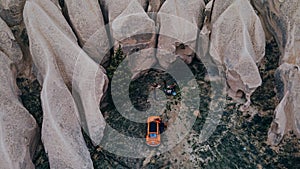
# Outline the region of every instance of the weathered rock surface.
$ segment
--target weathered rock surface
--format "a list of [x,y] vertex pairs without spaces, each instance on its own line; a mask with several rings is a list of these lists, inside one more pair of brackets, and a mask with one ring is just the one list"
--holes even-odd
[[60,10],[61,8],[59,2],[59,0],[51,0]]
[[67,8],[69,19],[70,17],[71,24],[78,38],[80,46],[82,46],[84,50],[95,62],[100,63],[104,63],[108,62],[109,52],[110,47],[109,46],[109,42],[106,31],[103,17],[100,6],[97,0],[87,0],[89,1],[83,0],[76,1],[70,0],[65,0],[65,5]]
[[[41,76],[40,80],[43,86],[41,97],[42,97],[42,105],[44,114],[42,135],[42,139],[49,157],[51,168],[93,168],[92,162],[81,132],[81,125],[91,137],[94,143],[98,144],[102,139],[105,122],[98,107],[103,92],[106,88],[107,80],[102,68],[91,59],[77,44],[75,36],[57,7],[52,2],[44,0],[31,0],[26,2],[24,12],[24,16],[30,42],[30,50],[32,54],[34,62]],[[67,87],[72,88],[73,97]]]
[[[160,27],[159,37],[158,42],[158,47],[161,51],[157,53],[157,57],[159,60],[160,65],[164,68],[168,68],[169,65],[175,61],[178,56],[188,64],[190,64],[194,56],[195,52],[197,36],[198,31],[202,25],[203,11],[205,7],[204,1],[200,0],[181,1],[171,0],[166,0],[166,1],[159,10],[158,15],[157,21]],[[171,58],[168,53],[175,54]]]
[[134,77],[141,71],[149,68],[156,63],[155,55],[154,50],[156,39],[156,29],[154,21],[151,19],[149,17],[142,7],[138,1],[132,0],[127,7],[119,16],[115,18],[111,25],[112,35],[115,42],[115,49],[120,45],[122,48],[123,52],[127,55],[130,62],[130,68],[132,72]]
[[[58,66],[60,74],[63,78],[66,85],[71,89],[79,111],[78,117],[84,130],[88,133],[96,145],[100,142],[103,135],[103,131],[105,126],[105,122],[98,107],[101,98],[107,87],[108,80],[104,73],[104,69],[87,56],[76,43],[76,39],[74,35],[61,14],[54,15],[54,11],[51,13],[46,13],[52,17],[45,25],[40,25],[44,30],[40,33],[46,37],[49,44],[47,47],[52,51]],[[45,26],[46,24],[49,28],[53,28],[52,31],[47,30]],[[59,25],[60,28],[56,28],[55,25]],[[46,5],[41,4],[42,8]],[[40,15],[41,18],[46,16]],[[66,45],[59,45],[61,44],[68,44]],[[70,36],[64,36],[65,34]],[[39,36],[35,37],[39,39]],[[56,8],[52,10],[57,10]],[[56,22],[58,20],[61,22]]]
[[36,137],[37,131],[37,125],[35,120],[23,106],[21,102],[18,99],[18,89],[16,85],[15,78],[16,71],[12,71],[12,66],[13,62],[8,58],[6,54],[0,51],[0,78],[1,76],[0,83],[1,84],[0,91],[0,114],[1,118],[0,127],[0,160],[1,168],[10,169],[33,169],[34,167],[31,158],[33,155],[35,148]]
[[1,0],[0,3],[0,17],[10,26],[19,25],[22,20],[22,14],[24,5],[26,0]]
[[152,12],[157,13],[160,9],[163,4],[166,0],[149,0],[149,5],[147,11],[148,12]]
[[31,158],[33,155],[35,148],[37,129],[37,125],[35,120],[23,106],[18,97],[19,91],[16,84],[16,70],[15,63],[18,63],[22,57],[22,53],[12,33],[9,28],[4,21],[0,17],[0,85],[0,118],[1,122],[0,123],[0,162],[1,166],[0,168],[15,169],[21,168],[24,169],[34,168]]
[[278,44],[279,44],[279,48],[282,54],[280,59],[280,63],[299,63],[299,57],[300,49],[299,45],[300,41],[300,29],[299,31],[300,23],[300,2],[296,0],[285,1],[283,0],[267,0],[262,3],[262,1],[252,1],[255,7],[259,12],[263,20],[265,25],[275,38]]
[[289,131],[294,131],[292,132],[300,137],[300,122],[299,103],[300,99],[299,95],[300,89],[299,90],[300,76],[299,69],[298,65],[284,63],[276,70],[275,77],[277,81],[276,87],[278,96],[280,100],[281,100],[274,113],[275,117],[270,128],[268,140],[270,144],[274,145],[278,145],[282,139],[284,135]]
[[275,76],[277,81],[277,95],[281,101],[275,111],[275,118],[269,131],[269,142],[273,145],[278,145],[287,131],[292,130],[300,137],[300,115],[299,110],[297,107],[300,99],[298,95],[299,91],[298,89],[299,83],[299,73],[298,68],[300,64],[299,56],[300,54],[300,33],[299,29],[300,25],[300,2],[296,0],[286,1],[280,1],[268,0],[263,3],[259,1],[251,1],[259,12],[267,28],[275,38],[279,46],[281,54],[279,63],[280,65],[276,72]]
[[215,1],[214,4],[211,21],[212,26],[211,39],[210,53],[216,62],[225,66],[226,70],[226,76],[230,91],[232,97],[236,97],[238,92],[242,91],[245,93],[247,101],[244,106],[244,109],[250,105],[250,97],[257,87],[261,85],[262,82],[260,76],[256,63],[258,63],[264,55],[265,43],[264,32],[260,21],[258,17],[255,13],[250,4],[250,2],[241,0],[227,0],[225,1]]
[[283,63],[276,71],[275,76],[277,84],[277,94],[281,100],[280,104],[276,108],[275,112],[275,117],[271,125],[271,128],[269,129],[268,138],[269,143],[273,145],[278,145],[282,139],[285,133],[286,133],[292,129],[296,135],[300,136],[300,123],[299,125],[300,118],[299,107],[300,109],[299,103],[300,99],[299,96],[300,90],[299,86],[300,80],[300,73],[298,67],[291,64]]
[[116,0],[112,1],[106,0],[100,0],[100,3],[103,4],[104,8],[104,11],[102,12],[108,13],[108,15],[109,23],[110,23],[120,15],[128,6],[132,1],[136,1],[140,3],[145,12],[147,8],[147,0]]
[[0,18],[0,50],[4,53],[15,63],[17,63],[21,61],[22,57],[22,52],[13,34],[7,24]]
[[[94,168],[81,132],[81,126],[88,134],[95,145],[101,141],[104,129],[106,125],[98,106],[106,90],[108,81],[104,69],[97,63],[106,64],[109,56],[109,45],[114,45],[115,49],[120,46],[127,57],[129,67],[135,79],[143,71],[150,68],[158,62],[163,68],[167,68],[178,58],[183,59],[187,64],[191,63],[195,55],[194,51],[198,50],[198,57],[204,65],[213,65],[205,68],[209,75],[216,75],[216,79],[208,80],[218,80],[220,67],[224,67],[231,97],[241,97],[240,90],[245,94],[247,101],[242,109],[250,105],[250,96],[262,82],[257,66],[264,54],[265,42],[265,31],[270,32],[278,42],[281,54],[280,65],[275,74],[277,94],[280,102],[275,111],[275,115],[268,134],[269,144],[278,145],[287,132],[300,136],[299,90],[300,76],[299,72],[300,38],[300,2],[296,0],[285,1],[281,0],[222,0],[209,1],[203,14],[204,0],[80,0],[76,1],[68,0],[27,0],[24,14],[30,45],[31,52],[37,73],[37,77],[43,86],[42,94],[43,120],[42,140],[47,151],[51,168]],[[36,125],[34,120],[28,112],[18,100],[15,82],[15,69],[13,65],[23,64],[22,72],[30,61],[27,49],[28,43],[26,31],[22,25],[22,13],[25,0],[0,0],[0,7],[0,24],[0,121],[0,168],[34,168],[31,159],[31,150],[36,132]],[[146,12],[159,12],[158,17]],[[109,27],[104,29],[105,22],[109,22]],[[159,49],[157,55],[154,49],[157,45]],[[203,19],[206,14],[205,26],[203,28]],[[257,11],[253,10],[249,1],[253,4]],[[161,33],[158,40],[155,33]],[[263,26],[257,16],[262,18]],[[157,26],[160,26],[160,32],[157,32]],[[27,60],[22,59],[22,52],[24,56]],[[60,5],[64,4],[61,12]]]
[[[207,72],[206,77],[206,79],[211,81],[214,80],[220,80],[219,76],[220,74],[224,74],[225,73],[221,71],[223,70],[217,67],[222,67],[222,65],[218,64],[215,63],[214,58],[210,55],[209,51],[210,43],[211,23],[210,24],[212,9],[213,1],[211,1],[205,6],[205,10],[204,12],[205,16],[203,25],[201,30],[198,35],[197,42],[197,46],[196,51],[197,53],[195,57],[203,63],[206,68]],[[207,78],[209,78],[211,79],[207,79]]]

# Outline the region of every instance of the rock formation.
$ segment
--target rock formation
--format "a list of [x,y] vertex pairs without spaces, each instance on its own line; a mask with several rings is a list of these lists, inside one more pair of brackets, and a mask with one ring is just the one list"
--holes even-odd
[[22,15],[23,9],[25,2],[25,0],[1,0],[0,3],[0,17],[10,26],[19,25],[22,20]]
[[[29,37],[30,43],[30,50],[35,64],[41,77],[40,80],[43,86],[41,97],[44,116],[43,122],[42,139],[49,156],[50,164],[52,168],[92,168],[92,163],[81,132],[81,125],[90,136],[95,144],[99,144],[102,138],[105,122],[98,107],[102,94],[106,90],[107,78],[101,67],[97,64],[77,45],[76,38],[71,29],[58,9],[52,2],[44,0],[32,0],[26,2],[24,13],[25,22]],[[72,94],[68,91],[72,89]]]
[[[30,64],[34,65],[34,75],[26,78],[37,78],[42,87],[41,97],[43,113],[42,136],[42,141],[47,153],[51,168],[93,168],[93,164],[83,136],[81,128],[88,134],[94,145],[98,145],[102,140],[106,123],[99,108],[100,103],[107,89],[108,81],[105,70],[101,65],[108,66],[110,58],[113,54],[111,48],[116,50],[120,48],[125,55],[133,80],[146,70],[158,65],[165,69],[169,68],[179,57],[187,64],[191,64],[195,56],[205,65],[211,65],[205,69],[210,76],[215,75],[210,81],[217,80],[220,74],[225,74],[230,96],[235,99],[244,95],[247,101],[241,109],[245,110],[250,104],[250,98],[252,94],[262,83],[258,66],[265,53],[266,36],[270,39],[270,34],[274,37],[279,47],[281,54],[278,67],[275,74],[277,98],[280,102],[274,112],[274,118],[268,133],[268,142],[273,145],[278,145],[288,131],[300,136],[300,113],[299,109],[300,95],[299,85],[300,81],[300,29],[300,0],[210,0],[205,7],[204,0],[50,0],[0,0],[0,118],[0,168],[34,168],[31,158],[34,150],[37,133],[37,126],[35,121],[19,100],[18,91],[15,80],[17,75],[27,76],[31,70]],[[220,72],[219,68],[224,68],[225,72]],[[215,102],[216,107],[220,106]]]
[[[157,57],[159,60],[160,65],[164,68],[168,68],[170,64],[174,62],[178,56],[188,64],[190,64],[195,54],[196,43],[198,30],[201,28],[203,16],[203,11],[205,7],[204,1],[200,0],[179,1],[173,0],[167,0],[162,6],[159,11],[157,21],[159,25],[160,29],[158,43],[158,49],[160,49],[157,54]],[[174,56],[169,57],[171,52]]]
[[265,31],[270,31],[276,40],[279,46],[281,53],[280,63],[286,62],[291,63],[296,62],[297,58],[297,51],[299,54],[299,48],[297,44],[299,41],[299,37],[296,36],[299,35],[300,17],[300,2],[296,0],[287,1],[281,0],[283,1],[277,0],[278,1],[272,0],[267,0],[265,1],[252,1],[254,7],[258,10],[261,17],[264,22],[263,22],[268,29]]
[[270,144],[274,145],[278,145],[287,131],[292,130],[299,135],[300,128],[299,122],[300,118],[299,111],[299,104],[300,98],[298,97],[300,90],[299,88],[300,78],[299,68],[293,64],[284,63],[276,70],[275,77],[277,81],[277,92],[278,96],[281,100],[281,101],[275,110],[274,115],[275,116],[270,128],[268,135],[268,140]]
[[280,1],[268,0],[263,3],[260,1],[251,1],[260,14],[267,28],[275,38],[279,46],[281,54],[279,63],[279,67],[276,72],[277,90],[278,97],[281,101],[275,111],[274,120],[269,131],[269,142],[274,145],[278,145],[286,132],[291,130],[300,137],[300,114],[297,107],[300,98],[298,94],[299,92],[298,88],[299,80],[299,66],[300,62],[299,58],[300,52],[300,33],[299,29],[300,25],[300,2],[296,0],[286,1]]
[[14,63],[19,61],[22,57],[21,51],[18,45],[14,40],[12,33],[9,28],[1,18],[0,19],[0,81],[0,128],[0,160],[1,168],[13,169],[33,169],[34,167],[31,157],[33,156],[35,149],[35,144],[37,140],[37,125],[35,120],[23,106],[18,97],[19,91],[16,84],[16,69]]
[[65,0],[65,5],[67,9],[67,12],[71,22],[71,26],[72,26],[78,38],[80,46],[82,46],[84,50],[95,62],[100,63],[108,63],[110,46],[106,31],[106,29],[102,13],[100,7],[97,0],[90,0],[86,1],[82,0],[77,1],[69,0]]
[[158,12],[163,4],[166,0],[149,0],[149,5],[147,11],[148,12],[154,12],[154,13]]
[[115,43],[115,48],[118,48],[118,46],[121,46],[123,52],[128,55],[129,65],[131,71],[134,77],[138,75],[141,71],[149,68],[156,63],[155,55],[154,50],[156,39],[156,29],[155,22],[149,17],[140,4],[137,0],[132,0],[124,11],[112,21],[111,26],[112,36]]
[[2,19],[0,17],[0,31],[1,29],[0,36],[0,50],[8,56],[9,56],[11,60],[15,63],[17,63],[21,61],[22,59],[22,52],[13,34],[10,29]]
[[236,97],[239,91],[244,92],[247,100],[243,108],[247,108],[250,104],[250,97],[256,88],[260,86],[262,82],[260,76],[256,63],[258,63],[264,55],[265,45],[264,32],[260,21],[249,2],[241,0],[227,0],[225,1],[215,1],[212,13],[211,20],[212,27],[211,34],[211,40],[210,53],[216,62],[225,66],[227,83],[228,83],[231,96]]
[[59,2],[59,0],[51,0],[60,10],[61,8]]
[[[107,87],[107,78],[102,67],[98,65],[91,59],[87,56],[85,52],[80,49],[76,43],[76,38],[68,26],[66,21],[62,19],[56,19],[62,21],[59,23],[55,23],[55,18],[62,18],[62,15],[59,13],[55,15],[47,12],[48,15],[52,16],[53,20],[50,20],[48,26],[52,28],[54,24],[56,25],[60,25],[61,28],[56,29],[54,26],[53,32],[49,33],[46,29],[42,32],[43,36],[50,37],[46,40],[51,44],[58,44],[63,43],[69,45],[65,45],[55,48],[51,45],[48,46],[53,53],[59,69],[60,73],[63,78],[65,83],[72,91],[75,96],[77,96],[75,100],[80,111],[80,120],[83,125],[88,127],[83,127],[86,131],[91,136],[93,141],[99,143],[102,137],[102,134],[105,124],[104,120],[100,111],[98,107],[100,100]],[[62,38],[49,38],[54,36],[60,37]],[[65,34],[69,34],[69,37],[63,36]],[[68,28],[63,32],[64,28]],[[31,38],[35,38],[33,34]],[[35,49],[31,49],[32,53]],[[93,113],[88,115],[87,113]],[[93,124],[97,122],[97,125]],[[94,126],[94,128],[90,127]]]
[[128,6],[132,1],[136,1],[140,3],[145,12],[147,8],[147,0],[117,0],[113,1],[105,0],[99,0],[102,5],[104,9],[103,13],[107,13],[107,15],[109,23],[113,23],[111,22],[117,18]]

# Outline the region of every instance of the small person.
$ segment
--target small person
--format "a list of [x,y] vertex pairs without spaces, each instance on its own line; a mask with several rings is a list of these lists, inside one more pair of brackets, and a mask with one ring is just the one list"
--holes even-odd
[[166,95],[171,95],[176,96],[177,93],[176,93],[175,89],[176,83],[175,83],[171,85],[167,85],[166,81],[164,79],[164,89],[163,89]]

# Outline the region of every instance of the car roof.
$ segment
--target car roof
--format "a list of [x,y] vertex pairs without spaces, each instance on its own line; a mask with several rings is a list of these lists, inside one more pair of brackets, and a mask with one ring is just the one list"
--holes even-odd
[[150,122],[149,126],[150,125],[149,133],[150,132],[157,132],[157,123],[155,122]]

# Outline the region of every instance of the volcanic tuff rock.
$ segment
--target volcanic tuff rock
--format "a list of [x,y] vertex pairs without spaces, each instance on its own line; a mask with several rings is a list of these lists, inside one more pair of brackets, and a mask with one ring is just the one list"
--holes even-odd
[[12,33],[4,21],[0,17],[0,30],[1,34],[0,43],[0,85],[0,122],[0,160],[1,168],[16,168],[29,169],[34,168],[31,158],[35,150],[35,146],[37,130],[37,125],[35,120],[23,106],[18,97],[19,91],[16,84],[16,69],[14,66],[14,62],[18,62],[22,56],[20,49],[14,40]]
[[[170,64],[174,62],[178,56],[188,64],[190,64],[194,56],[195,52],[197,37],[198,30],[201,28],[203,15],[203,11],[205,7],[204,1],[200,0],[179,1],[173,0],[165,0],[167,1],[163,4],[158,13],[157,21],[160,28],[158,43],[158,49],[160,49],[157,54],[157,57],[161,66],[164,68],[168,68]],[[170,58],[170,53],[173,55]]]
[[[46,24],[42,25],[34,24],[31,28],[35,29],[35,27],[43,27],[41,33],[48,41],[49,45],[47,46],[54,57],[59,69],[60,74],[63,78],[64,82],[73,93],[78,107],[80,111],[78,117],[83,125],[83,127],[87,133],[89,133],[95,143],[99,143],[102,137],[102,133],[105,125],[105,122],[97,105],[99,104],[101,98],[107,87],[107,78],[102,67],[98,65],[91,59],[80,48],[76,43],[76,38],[67,24],[65,20],[61,19],[61,23],[56,23],[57,18],[62,18],[61,14],[53,15],[53,13],[46,13],[53,17]],[[31,38],[41,38],[33,34],[28,36]],[[47,26],[54,29],[50,29],[53,31],[47,31]],[[59,46],[60,43],[69,44]],[[69,37],[63,35],[69,33]],[[93,114],[86,114],[91,112],[92,109]],[[35,48],[30,50],[34,52]],[[44,71],[41,66],[40,70]],[[56,27],[52,25],[60,25]],[[68,28],[65,30],[60,28]],[[42,15],[39,17],[46,17]]]
[[211,40],[210,53],[216,62],[225,66],[227,82],[233,97],[235,97],[239,91],[243,91],[245,93],[247,101],[243,108],[247,108],[250,104],[250,97],[256,88],[260,86],[262,82],[260,76],[256,63],[258,63],[264,55],[265,49],[264,31],[257,15],[248,1],[240,0],[230,0],[220,1],[216,0],[214,4],[211,19],[212,28],[211,35]]
[[285,62],[293,64],[299,64],[299,57],[298,57],[300,50],[299,46],[300,40],[300,29],[299,31],[300,23],[300,2],[296,0],[283,1],[275,0],[271,0],[261,1],[253,1],[252,2],[254,6],[258,11],[264,22],[263,22],[266,26],[268,31],[274,36],[279,46],[281,53],[280,64]]
[[107,13],[107,17],[109,22],[110,23],[124,11],[132,1],[136,1],[140,3],[140,4],[144,10],[145,11],[146,11],[147,5],[147,0],[116,0],[112,1],[106,0],[99,0],[104,9],[105,10],[101,12]]
[[140,4],[136,0],[132,0],[129,4],[125,10],[117,17],[112,21],[111,28],[112,32],[112,36],[115,42],[115,48],[118,48],[118,46],[121,46],[123,52],[127,55],[129,60],[129,66],[134,78],[136,76],[143,70],[149,69],[153,65],[156,63],[155,54],[154,50],[156,39],[156,29],[155,22],[151,19],[149,17]]
[[0,74],[1,78],[0,83],[1,83],[0,92],[0,107],[1,111],[0,114],[1,118],[0,129],[0,158],[1,168],[22,168],[27,169],[34,168],[31,158],[34,152],[34,143],[36,139],[37,129],[37,125],[35,120],[23,106],[21,102],[18,99],[17,92],[18,90],[16,86],[15,77],[11,69],[12,61],[4,53],[0,51],[0,67],[1,65]]
[[60,3],[59,5],[59,0],[49,0],[52,1],[61,11]]
[[[95,144],[99,144],[102,138],[105,122],[98,107],[102,94],[106,90],[107,78],[102,69],[77,45],[76,38],[71,29],[58,9],[53,3],[45,0],[40,1],[31,0],[26,3],[24,11],[24,16],[30,42],[30,50],[32,54],[34,62],[41,76],[40,81],[43,85],[41,97],[44,114],[42,138],[46,149],[49,155],[50,165],[54,168],[92,168],[92,163],[81,132],[80,124],[90,136]],[[68,89],[72,89],[73,97]]]
[[275,77],[277,81],[277,93],[281,100],[275,111],[275,117],[273,121],[269,130],[268,136],[268,140],[271,144],[275,145],[279,144],[283,137],[285,133],[289,131],[289,130],[293,130],[296,134],[300,135],[300,115],[299,110],[300,106],[299,105],[300,97],[298,96],[300,92],[299,84],[300,82],[300,73],[298,67],[288,63],[284,63],[276,70]]
[[13,34],[7,24],[0,18],[0,50],[4,53],[15,63],[17,63],[21,61],[22,57],[22,52]]
[[107,36],[105,25],[103,17],[98,0],[80,0],[76,1],[72,0],[65,0],[65,5],[67,9],[67,12],[71,22],[71,25],[77,36],[79,41],[80,46],[83,47],[84,51],[97,63],[107,63],[109,58],[109,51],[110,47],[109,40]]
[[[26,0],[0,0],[0,63],[0,113],[1,117],[0,130],[0,144],[1,148],[0,167],[9,168],[34,168],[31,159],[31,150],[35,149],[34,138],[37,127],[35,121],[19,101],[17,96],[18,92],[15,82],[16,71],[25,71],[19,63],[26,67],[33,61],[34,67],[37,71],[36,77],[43,86],[41,95],[43,111],[42,141],[48,154],[51,168],[94,168],[81,131],[81,126],[88,134],[95,145],[101,141],[106,124],[98,106],[107,88],[108,80],[102,67],[98,63],[107,65],[111,54],[109,47],[114,46],[115,50],[120,46],[126,56],[133,78],[140,74],[143,70],[148,69],[157,64],[164,68],[168,68],[178,58],[183,59],[187,64],[191,63],[195,54],[194,50],[198,51],[197,58],[205,65],[216,65],[205,69],[209,74],[218,76],[220,68],[225,68],[226,78],[232,97],[240,97],[240,91],[244,92],[247,100],[243,108],[250,106],[250,96],[262,82],[257,66],[264,55],[265,49],[265,32],[274,36],[279,46],[281,54],[278,68],[275,73],[276,89],[280,102],[275,111],[274,119],[268,134],[269,144],[278,145],[286,133],[291,130],[300,137],[299,89],[300,77],[299,71],[300,39],[300,2],[296,0],[215,0],[208,3],[204,12],[204,0],[80,0],[76,1],[68,0],[61,1],[55,0],[27,0],[24,11],[26,30],[23,25],[22,12]],[[32,60],[26,57],[29,57],[28,38]],[[157,52],[152,48],[159,47]],[[254,11],[250,3],[257,9]],[[158,15],[149,12],[158,12]]]
[[207,72],[206,78],[210,77],[209,81],[216,80],[222,80],[218,77],[220,74],[224,74],[224,73],[222,69],[219,68],[223,66],[219,64],[218,65],[215,63],[214,58],[210,55],[209,51],[210,43],[211,25],[210,21],[211,19],[211,15],[212,11],[213,1],[211,1],[205,6],[204,15],[205,15],[203,25],[201,30],[198,34],[197,41],[196,55],[195,57],[203,63],[206,68]]
[[300,29],[299,31],[300,23],[300,2],[296,0],[285,1],[266,0],[262,5],[262,1],[251,1],[259,12],[262,19],[267,28],[275,38],[279,46],[281,54],[279,62],[279,67],[276,71],[275,77],[277,81],[277,93],[278,97],[281,101],[275,111],[275,118],[269,131],[269,142],[274,145],[279,144],[285,133],[290,130],[293,130],[295,134],[300,135],[300,112],[297,108],[300,98],[298,94],[299,92],[298,88],[299,84],[299,68],[300,62],[299,58],[300,54]]
[[20,24],[20,23],[22,20],[22,14],[24,5],[26,0],[1,0],[0,3],[0,17],[10,26],[14,26]]
[[147,11],[148,12],[158,12],[163,4],[166,0],[149,0],[149,5]]

